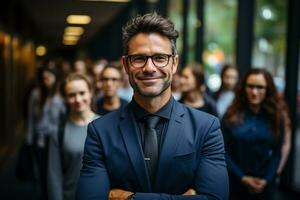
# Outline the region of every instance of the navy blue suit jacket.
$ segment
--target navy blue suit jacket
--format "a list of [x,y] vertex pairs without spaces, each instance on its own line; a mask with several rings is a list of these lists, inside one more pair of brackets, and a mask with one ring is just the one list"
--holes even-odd
[[[228,178],[224,153],[225,155],[223,139],[218,119],[213,116],[186,106],[180,103],[175,102],[159,158],[155,184],[152,187],[150,182],[146,165],[144,160],[142,147],[139,141],[132,118],[127,106],[122,110],[110,113],[96,120],[89,124],[83,159],[83,166],[80,175],[77,191],[77,199],[84,200],[98,200],[107,199],[110,189],[117,188],[129,191],[136,192],[135,200],[153,200],[157,199],[166,200],[189,199],[228,199]],[[182,196],[182,194],[191,188],[195,189],[198,194],[194,196]]]

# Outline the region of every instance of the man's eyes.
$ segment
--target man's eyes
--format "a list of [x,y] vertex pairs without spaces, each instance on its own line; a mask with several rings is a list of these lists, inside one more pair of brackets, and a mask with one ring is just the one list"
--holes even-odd
[[153,59],[156,61],[161,62],[166,60],[167,59],[165,55],[157,55],[153,56]]
[[145,56],[140,55],[138,56],[134,56],[132,57],[132,61],[137,62],[145,62],[143,61],[147,60],[148,57],[151,57],[153,60],[158,61],[165,61],[167,59],[166,55],[161,55]]
[[146,60],[146,56],[133,56],[132,59],[134,62],[144,62]]

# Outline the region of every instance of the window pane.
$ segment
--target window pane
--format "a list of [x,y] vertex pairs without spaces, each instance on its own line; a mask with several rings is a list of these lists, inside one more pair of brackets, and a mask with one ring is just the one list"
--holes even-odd
[[196,7],[197,0],[191,0],[189,5],[189,9],[187,22],[188,34],[188,53],[188,63],[191,63],[195,61],[195,53],[196,37],[197,19],[197,14],[196,16],[197,8],[196,10],[197,6]]
[[179,37],[177,40],[177,46],[178,54],[181,54],[182,48],[182,36],[183,38],[182,31],[183,27],[182,10],[182,1],[180,0],[171,0],[173,1],[169,1],[169,7],[168,5],[169,12],[168,10],[170,20],[174,23],[176,29],[179,33]]
[[213,78],[211,83],[208,75],[208,87],[212,90],[218,89],[218,85],[216,81],[216,74],[219,74],[222,66],[225,63],[234,63],[235,56],[235,42],[236,28],[237,6],[237,0],[205,0],[204,27],[204,45],[203,60],[207,73]]
[[284,67],[285,63],[286,37],[287,1],[277,0],[256,0],[256,7],[254,19],[254,31],[255,29],[254,38],[252,65],[254,66],[268,69],[274,76],[276,84],[279,90],[282,91],[284,90],[284,76],[285,72]]

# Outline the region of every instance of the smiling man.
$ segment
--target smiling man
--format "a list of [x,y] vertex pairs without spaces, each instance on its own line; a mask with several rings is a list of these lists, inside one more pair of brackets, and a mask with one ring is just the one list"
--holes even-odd
[[177,69],[178,57],[176,50],[176,41],[178,34],[172,22],[154,13],[150,13],[133,19],[127,23],[123,30],[124,55],[122,61],[134,91],[133,100],[122,110],[110,113],[95,121],[89,125],[80,179],[78,185],[78,199],[113,199],[124,200],[128,199],[147,200],[162,199],[166,200],[185,199],[228,199],[228,178],[225,161],[223,140],[218,120],[210,115],[185,106],[175,101],[171,94],[171,86],[172,78]]

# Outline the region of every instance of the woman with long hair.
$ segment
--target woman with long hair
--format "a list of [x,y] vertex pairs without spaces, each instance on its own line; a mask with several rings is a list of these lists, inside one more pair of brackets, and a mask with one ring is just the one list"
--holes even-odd
[[284,117],[282,110],[282,100],[278,94],[271,75],[267,70],[254,68],[247,72],[236,91],[235,98],[228,110],[223,119],[223,131],[226,150],[226,154],[228,169],[230,177],[231,189],[231,199],[238,200],[258,200],[262,199],[267,200],[272,199],[274,180],[279,163],[281,154],[281,148],[283,139],[284,127],[283,121]]
[[61,120],[57,134],[51,136],[50,140],[49,149],[48,178],[48,190],[50,200],[74,200],[77,181],[81,167],[84,144],[87,132],[87,124],[98,117],[92,110],[92,86],[87,76],[78,73],[74,73],[67,76],[61,86],[61,92],[66,104],[68,110],[66,116],[61,117]]
[[214,97],[216,101],[216,105],[219,118],[221,119],[225,113],[228,107],[232,102],[234,98],[234,90],[238,82],[238,73],[237,68],[231,65],[227,64],[222,68],[221,75],[221,86],[218,91],[214,94]]
[[40,67],[38,73],[38,84],[36,88],[31,92],[29,100],[28,112],[27,131],[27,144],[33,147],[33,156],[34,160],[35,172],[37,183],[41,188],[43,199],[47,198],[46,182],[47,172],[47,161],[48,149],[49,137],[57,132],[58,123],[60,114],[65,112],[65,108],[63,102],[61,98],[57,93],[57,87],[58,81],[56,70],[48,67]]
[[204,72],[201,64],[194,63],[194,64],[187,65],[181,72],[181,88],[182,94],[181,99],[178,101],[197,109],[208,113],[217,116],[216,106],[214,100],[208,96],[205,92],[206,89],[205,82]]

